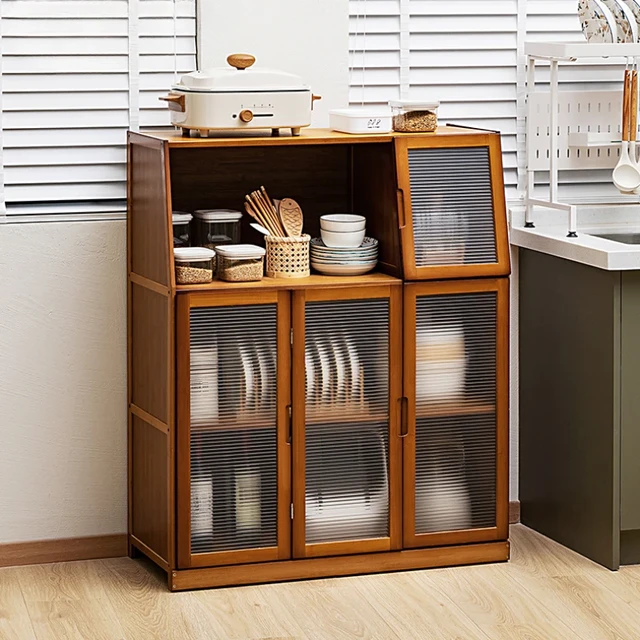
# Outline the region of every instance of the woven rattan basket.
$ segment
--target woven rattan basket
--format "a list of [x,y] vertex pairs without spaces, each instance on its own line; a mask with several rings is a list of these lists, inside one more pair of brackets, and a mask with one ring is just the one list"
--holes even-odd
[[266,277],[291,278],[306,277],[310,275],[309,246],[310,236],[306,234],[300,237],[285,237],[265,236],[266,244]]

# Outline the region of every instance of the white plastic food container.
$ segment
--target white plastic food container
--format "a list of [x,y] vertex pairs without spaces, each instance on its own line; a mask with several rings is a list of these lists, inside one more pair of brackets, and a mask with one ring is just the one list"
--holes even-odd
[[440,105],[440,101],[417,101],[401,100],[388,102],[392,112],[392,126],[394,131],[407,133],[422,132],[435,132],[438,124],[437,116],[437,112]]
[[174,258],[176,277],[176,283],[181,285],[188,284],[202,284],[211,282],[213,277],[213,269],[212,262],[216,252],[209,249],[198,247],[174,248]]
[[392,131],[392,115],[390,109],[377,107],[354,107],[350,108],[329,110],[331,129],[336,131],[353,134],[377,134],[388,133]]
[[258,281],[262,279],[264,272],[264,258],[266,251],[264,248],[254,245],[242,244],[240,245],[229,245],[219,246],[217,250],[217,274],[219,279],[234,282],[245,282]]

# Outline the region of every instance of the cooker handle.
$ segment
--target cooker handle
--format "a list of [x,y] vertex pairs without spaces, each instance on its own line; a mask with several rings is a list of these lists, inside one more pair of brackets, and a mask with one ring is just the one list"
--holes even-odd
[[168,102],[168,108],[173,111],[184,112],[185,110],[185,95],[169,94],[166,96],[159,97],[159,100]]
[[321,96],[312,94],[312,102],[311,107],[313,111],[313,106],[315,101],[323,99],[322,98]]

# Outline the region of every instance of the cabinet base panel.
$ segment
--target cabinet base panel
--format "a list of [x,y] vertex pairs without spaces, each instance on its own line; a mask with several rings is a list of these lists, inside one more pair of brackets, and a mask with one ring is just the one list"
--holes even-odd
[[170,571],[168,575],[170,591],[177,591],[289,581],[379,573],[475,564],[502,562],[509,560],[509,541],[497,542],[369,554],[336,557],[305,559],[208,568]]
[[620,565],[635,565],[640,564],[640,530],[626,530],[621,531],[620,544]]

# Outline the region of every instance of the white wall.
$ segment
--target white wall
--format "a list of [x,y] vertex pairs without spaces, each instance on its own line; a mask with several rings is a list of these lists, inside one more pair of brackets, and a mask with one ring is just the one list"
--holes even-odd
[[198,0],[198,15],[202,26],[198,42],[199,68],[226,66],[226,57],[232,53],[250,53],[256,57],[256,65],[298,74],[323,99],[315,103],[312,127],[328,127],[328,109],[348,106],[348,75],[349,21],[347,0],[281,0],[269,2],[264,0],[244,0],[242,4],[224,1]]
[[125,222],[96,222],[8,225],[0,226],[0,543],[118,533],[126,532],[126,351]]

